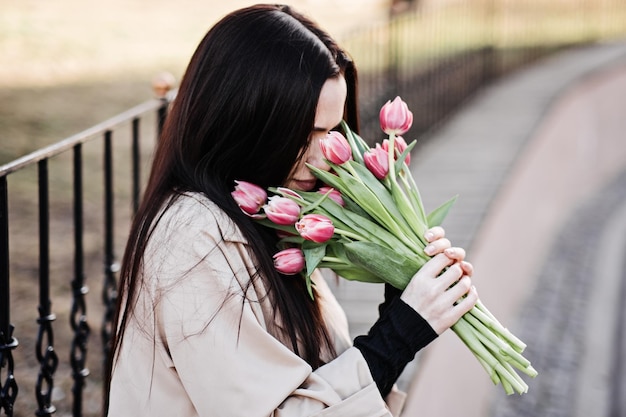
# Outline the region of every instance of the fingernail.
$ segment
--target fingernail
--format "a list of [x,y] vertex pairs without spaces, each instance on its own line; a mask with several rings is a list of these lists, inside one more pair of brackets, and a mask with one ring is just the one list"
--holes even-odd
[[435,249],[436,248],[432,245],[429,245],[424,248],[424,252],[429,255],[432,255],[434,253]]
[[434,233],[433,233],[429,231],[425,233],[425,237],[427,241],[431,241],[434,237]]
[[456,253],[455,249],[451,248],[449,248],[445,249],[445,251],[446,255],[450,256],[454,256]]

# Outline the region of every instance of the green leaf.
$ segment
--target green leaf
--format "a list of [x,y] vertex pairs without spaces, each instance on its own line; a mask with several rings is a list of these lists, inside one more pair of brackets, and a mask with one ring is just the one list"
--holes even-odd
[[342,119],[341,126],[350,145],[352,149],[353,158],[360,163],[364,162],[363,161],[363,155],[365,151],[369,149],[369,147],[362,138],[359,137],[356,133],[351,130],[346,122]]
[[447,215],[450,209],[455,202],[458,196],[459,195],[452,197],[452,198],[435,209],[428,215],[427,219],[429,227],[437,226],[441,225],[441,224]]
[[326,267],[334,271],[338,275],[342,278],[352,281],[356,281],[370,283],[382,283],[386,282],[383,279],[364,269],[357,268],[353,267],[336,265],[338,266],[321,266]]
[[423,264],[418,258],[413,258],[398,256],[398,254],[391,249],[373,243],[365,242],[352,242],[344,245],[346,255],[352,263],[365,269],[371,273],[381,278],[386,282],[399,289],[404,289],[410,280]]
[[421,238],[424,234],[427,227],[422,220],[417,212],[416,212],[401,188],[395,181],[391,181],[391,191],[393,199],[399,211],[401,212],[404,219],[410,227],[416,237],[425,246],[427,242],[423,241]]
[[306,275],[305,280],[307,291],[311,299],[314,300],[313,290],[312,288],[314,285],[310,277],[310,275]]
[[[356,178],[339,166],[336,170],[341,179],[346,186],[339,191],[345,193],[373,217],[386,226],[392,229],[396,224],[386,207],[387,206],[394,212],[395,207],[392,199],[388,192],[376,178],[372,176],[374,179],[371,184],[367,184],[360,178]],[[379,188],[376,187],[376,183],[383,189],[382,194]],[[354,164],[355,168],[361,165]],[[397,216],[400,217],[399,211]]]
[[306,272],[307,276],[310,276],[320,263],[326,252],[326,244],[318,244],[309,241],[305,241],[302,245],[302,249],[305,257],[306,268]]
[[350,198],[346,195],[342,195],[345,205],[345,209],[371,221],[373,221],[373,218],[364,210]]
[[279,225],[273,222],[268,219],[258,219],[255,221],[264,226],[272,229],[284,231],[290,233],[298,233],[293,225]]
[[305,214],[314,210],[324,201],[328,199],[328,194],[331,192],[329,192],[325,194],[317,193],[308,193],[314,195],[318,198],[311,203],[306,206],[303,207],[301,211],[302,214]]
[[[383,208],[395,221],[394,223],[398,225],[405,235],[409,236],[413,242],[420,242],[422,233],[419,226],[416,230],[411,224],[413,220],[409,222],[403,215],[398,205],[402,203],[396,200],[393,195],[365,166],[353,163],[351,165],[356,173],[357,173],[369,190],[377,196]],[[363,201],[355,200],[359,204],[363,204]],[[398,187],[397,184],[393,184],[392,187]],[[395,191],[402,192],[399,188]]]
[[301,245],[305,240],[305,239],[298,235],[294,236],[290,236],[283,238],[279,240],[279,244],[286,243],[291,243]]
[[315,176],[326,184],[336,189],[341,192],[346,189],[346,185],[340,177],[334,174],[327,171],[322,170],[313,166],[309,164],[306,164],[308,168],[312,171]]
[[396,160],[395,164],[395,168],[396,176],[402,170],[403,166],[403,165],[408,154],[413,149],[417,142],[415,140],[410,143],[404,151],[399,155],[398,154],[397,149],[396,152],[397,160]]
[[[366,240],[381,244],[389,247],[400,253],[407,255],[414,253],[414,250],[409,248],[399,239],[379,224],[369,219],[351,211],[335,203],[331,200],[326,200],[320,204],[317,211],[321,211],[331,219],[336,228],[352,231],[361,236]],[[301,193],[306,200],[309,193]]]

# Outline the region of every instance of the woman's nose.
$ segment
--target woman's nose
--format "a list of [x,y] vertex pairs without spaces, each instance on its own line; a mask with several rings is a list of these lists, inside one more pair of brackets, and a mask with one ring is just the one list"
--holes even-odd
[[330,166],[326,162],[326,160],[322,151],[319,140],[315,140],[311,145],[308,151],[309,151],[306,160],[307,163],[321,170],[328,171],[330,170]]

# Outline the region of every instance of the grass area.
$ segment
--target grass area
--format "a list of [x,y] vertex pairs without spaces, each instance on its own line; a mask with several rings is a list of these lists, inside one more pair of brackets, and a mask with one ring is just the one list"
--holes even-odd
[[[233,9],[256,3],[249,0],[232,0],[228,2],[185,0],[174,2],[159,0],[141,0],[129,2],[121,0],[94,3],[69,0],[54,2],[0,0],[0,143],[0,164],[82,130],[152,97],[150,82],[154,75],[162,71],[169,71],[179,80],[193,51],[208,28],[222,16]],[[332,0],[297,0],[291,2],[297,9],[305,12],[334,34],[343,33],[363,21],[374,21],[385,15],[380,9],[385,0],[348,0],[331,9]],[[341,13],[348,13],[355,18],[347,23]]]

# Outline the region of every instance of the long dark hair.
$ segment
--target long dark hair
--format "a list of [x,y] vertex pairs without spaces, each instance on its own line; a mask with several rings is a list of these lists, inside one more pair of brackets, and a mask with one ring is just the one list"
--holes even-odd
[[142,256],[160,210],[184,191],[202,192],[232,219],[251,243],[249,248],[259,271],[253,279],[261,279],[269,290],[270,301],[281,319],[295,352],[315,368],[323,364],[320,354],[324,348],[330,348],[330,340],[317,303],[311,300],[304,286],[304,280],[286,279],[273,268],[272,257],[276,242],[275,235],[259,227],[243,214],[230,196],[235,180],[246,180],[264,187],[283,185],[293,166],[304,153],[313,127],[320,90],[327,79],[343,75],[348,85],[345,118],[353,130],[358,130],[357,83],[355,67],[346,53],[314,23],[287,6],[275,5],[257,5],[235,11],[222,19],[207,33],[192,57],[164,126],[157,148],[147,188],[133,223],[122,264],[116,321],[105,385],[105,410],[108,406],[108,393],[113,363],[123,340],[125,327],[133,312],[133,302],[140,287]]

